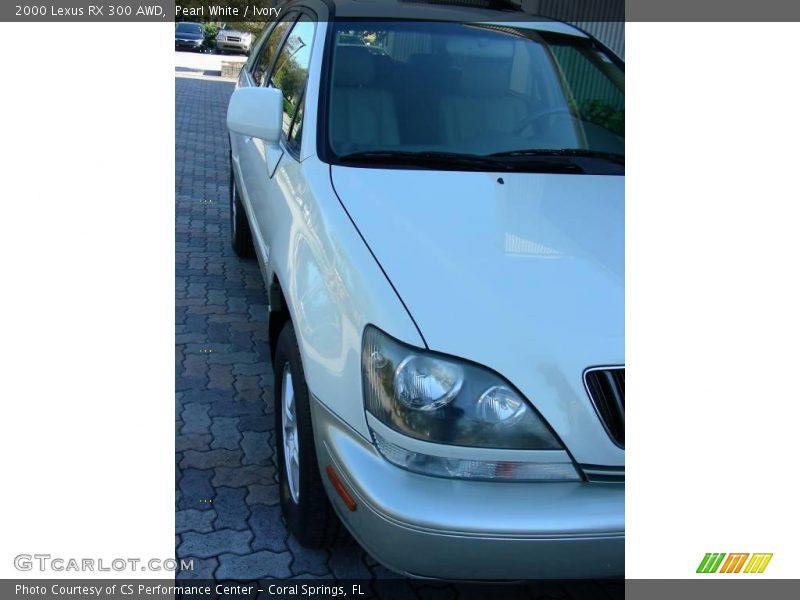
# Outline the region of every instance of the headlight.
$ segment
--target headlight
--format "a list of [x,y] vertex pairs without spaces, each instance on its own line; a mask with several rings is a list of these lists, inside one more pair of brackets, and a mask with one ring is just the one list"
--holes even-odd
[[[443,476],[512,479],[580,479],[562,445],[537,411],[509,383],[487,368],[464,361],[408,346],[393,339],[369,325],[364,332],[362,355],[362,374],[366,410],[378,421],[395,432],[429,443],[474,448],[512,450],[550,450],[555,452],[537,453],[539,463],[520,461],[487,462],[466,456],[462,459],[449,451],[439,456],[427,445],[428,452],[397,446],[400,436],[392,435],[393,441],[373,430],[376,445],[385,458],[408,469]],[[544,456],[559,458],[554,462],[540,459]]]
[[405,357],[397,367],[394,374],[393,387],[396,399],[407,408],[422,411],[434,411],[444,406],[454,399],[460,390],[463,380],[463,370],[456,365],[450,364],[443,361],[412,353]]

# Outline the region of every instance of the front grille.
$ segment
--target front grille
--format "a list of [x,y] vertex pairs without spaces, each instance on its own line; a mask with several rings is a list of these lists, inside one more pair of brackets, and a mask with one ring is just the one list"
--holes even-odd
[[624,448],[625,440],[625,367],[604,367],[587,370],[584,376],[586,388],[590,398],[608,434],[617,445]]
[[625,483],[625,471],[624,467],[613,467],[585,464],[581,464],[580,467],[589,482],[596,483]]
[[238,37],[228,36],[226,38],[227,41],[236,42],[240,42],[242,38]]

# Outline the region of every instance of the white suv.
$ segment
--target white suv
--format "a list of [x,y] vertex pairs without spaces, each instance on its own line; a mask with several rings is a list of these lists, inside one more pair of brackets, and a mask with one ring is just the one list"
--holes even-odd
[[223,52],[234,51],[249,54],[251,50],[253,37],[250,33],[236,30],[225,24],[218,32],[215,39],[216,47],[218,51]]
[[285,5],[280,20],[270,26],[243,69],[229,106],[232,244],[238,256],[256,255],[269,293],[269,335],[275,374],[276,453],[283,510],[289,529],[303,545],[324,545],[340,520],[374,557],[400,574],[456,579],[610,577],[624,573],[624,67],[620,60],[590,36],[572,26],[552,21],[524,22],[513,13],[404,3],[306,0]]

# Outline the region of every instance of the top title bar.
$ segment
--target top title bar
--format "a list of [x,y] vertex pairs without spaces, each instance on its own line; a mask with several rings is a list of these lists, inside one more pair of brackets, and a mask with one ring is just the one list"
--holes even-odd
[[[507,20],[514,21],[543,17],[573,22],[600,21],[613,21],[736,22],[800,21],[800,2],[794,0],[655,0],[375,0],[368,2],[358,2],[359,13],[369,19],[370,12],[382,2],[398,4],[431,4],[441,6],[462,6],[470,8],[498,8],[506,10]],[[49,22],[96,21],[100,22],[165,21],[180,21],[185,20],[226,22],[272,20],[283,11],[268,10],[272,8],[285,8],[292,3],[285,0],[184,0],[166,2],[162,0],[56,0],[5,0],[0,3],[0,21]],[[346,2],[352,6],[354,0],[315,0],[335,5]]]

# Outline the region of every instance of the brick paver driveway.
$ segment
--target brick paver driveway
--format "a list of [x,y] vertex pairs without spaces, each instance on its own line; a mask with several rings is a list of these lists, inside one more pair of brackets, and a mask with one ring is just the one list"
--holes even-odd
[[281,519],[272,453],[273,426],[272,379],[266,336],[266,298],[256,261],[242,261],[233,254],[229,245],[228,150],[224,116],[233,83],[180,77],[176,79],[176,470],[177,477],[176,540],[178,557],[195,557],[195,576],[226,578],[289,577],[299,575],[358,577],[370,578],[381,570],[354,545],[333,556],[327,551],[302,550],[288,534]]
[[[228,191],[228,146],[224,118],[233,83],[210,79],[176,77],[176,557],[195,559],[195,571],[180,573],[179,577],[244,579],[306,577],[369,579],[396,577],[351,542],[326,550],[304,550],[287,532],[281,518],[273,457],[273,390],[266,335],[266,296],[256,261],[240,261],[230,249]],[[428,598],[483,597],[457,586],[440,583],[402,581],[392,585],[391,597]],[[576,596],[562,585],[530,587],[517,597],[564,598],[612,597],[607,585],[584,584]]]
[[176,545],[178,558],[195,558],[195,571],[181,577],[254,578],[307,576],[369,579],[392,576],[352,542],[332,550],[304,550],[288,534],[281,519],[273,456],[273,375],[268,355],[265,292],[256,262],[239,260],[230,249],[228,191],[228,147],[224,116],[233,84],[219,80],[176,77]]

